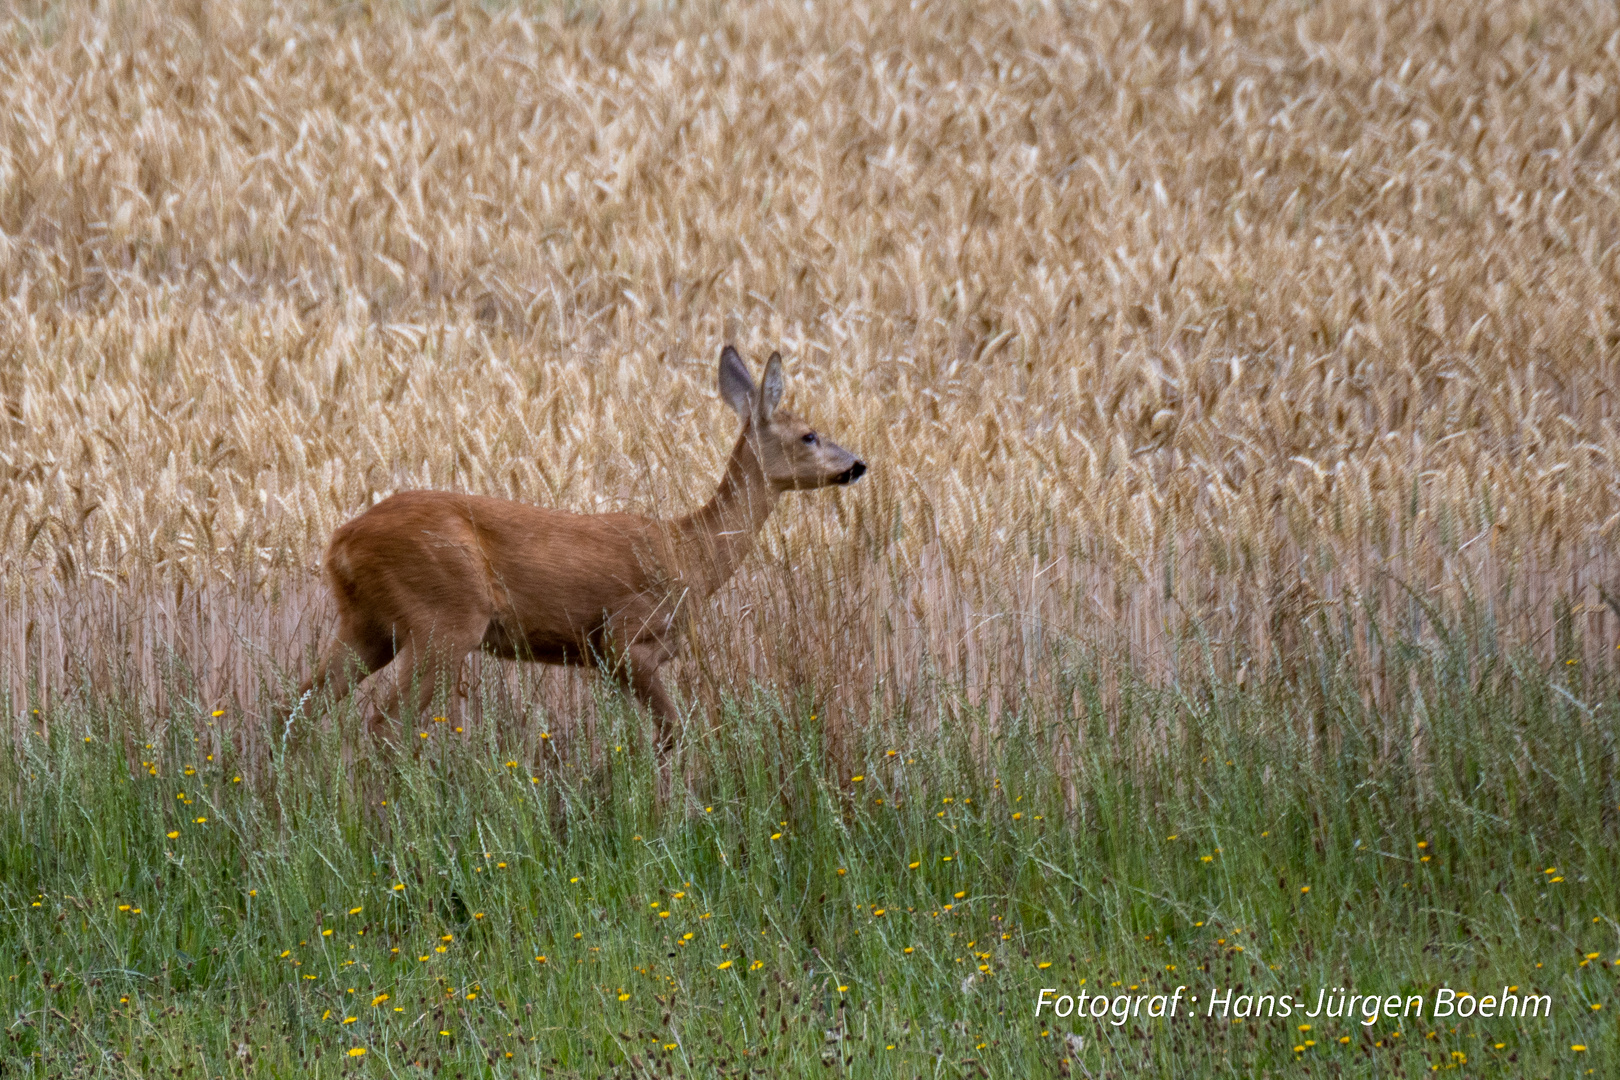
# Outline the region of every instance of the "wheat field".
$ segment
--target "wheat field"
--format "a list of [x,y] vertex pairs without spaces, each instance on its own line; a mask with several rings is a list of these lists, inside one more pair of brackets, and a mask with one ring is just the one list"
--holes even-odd
[[[1281,674],[1316,635],[1337,636],[1356,658],[1371,702],[1403,691],[1387,671],[1388,632],[1422,643],[1439,620],[1461,620],[1481,650],[1528,649],[1543,660],[1608,665],[1620,625],[1608,596],[1620,510],[1615,388],[1620,322],[1620,18],[1610,3],[1045,3],[569,5],[201,3],[168,5],[13,3],[0,29],[0,661],[17,711],[86,686],[133,688],[165,711],[176,664],[196,673],[205,704],[252,709],[267,682],[297,678],[333,620],[317,567],[330,530],[392,490],[464,489],[570,509],[679,515],[706,498],[734,433],[713,381],[720,344],[734,339],[755,366],[778,347],[790,364],[789,404],[873,466],[853,490],[786,499],[747,566],[701,617],[669,681],[698,703],[760,683],[851,724],[877,705],[924,727],[945,722],[929,688],[949,684],[989,716],[1064,706],[1073,657],[1107,657],[1160,680]],[[501,672],[568,716],[590,711],[590,686],[561,671]]]

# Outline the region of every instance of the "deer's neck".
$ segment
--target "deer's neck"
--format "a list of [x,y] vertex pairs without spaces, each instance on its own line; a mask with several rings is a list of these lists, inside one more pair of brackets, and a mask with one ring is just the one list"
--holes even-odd
[[747,425],[739,437],[722,478],[712,498],[700,510],[673,523],[675,570],[687,587],[707,597],[728,580],[751,549],[758,534],[772,512],[780,495],[767,480],[750,436],[752,427]]

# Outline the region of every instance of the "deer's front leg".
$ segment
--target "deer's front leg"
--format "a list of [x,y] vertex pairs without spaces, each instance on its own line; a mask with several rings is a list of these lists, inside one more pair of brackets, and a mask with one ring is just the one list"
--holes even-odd
[[663,647],[655,642],[631,644],[605,670],[621,687],[630,691],[636,699],[652,711],[658,727],[658,750],[661,757],[667,757],[672,748],[679,723],[679,715],[658,674],[658,669],[669,656]]
[[639,645],[631,648],[629,672],[630,686],[637,699],[653,712],[658,726],[658,749],[661,757],[667,757],[672,750],[679,723],[679,715],[657,671],[666,658],[661,647],[656,645]]

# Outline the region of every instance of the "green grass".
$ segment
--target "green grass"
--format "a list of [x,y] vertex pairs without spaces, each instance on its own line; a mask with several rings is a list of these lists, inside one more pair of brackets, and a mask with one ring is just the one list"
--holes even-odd
[[[1352,677],[1324,661],[1286,686],[1125,689],[1109,701],[1084,670],[1073,673],[1080,711],[1031,711],[995,729],[943,691],[923,719],[874,719],[859,738],[854,769],[832,769],[812,718],[764,696],[716,717],[718,732],[687,749],[692,798],[659,811],[640,721],[610,706],[597,760],[561,760],[534,725],[494,719],[461,737],[435,724],[415,757],[345,766],[351,714],[252,771],[219,735],[243,723],[199,705],[154,736],[154,719],[92,694],[50,706],[47,729],[0,753],[0,943],[3,1075],[415,1075],[1294,1076],[1414,1076],[1449,1067],[1488,1077],[1611,1075],[1620,1063],[1616,699],[1603,685],[1570,685],[1571,671],[1455,664],[1416,653],[1407,698],[1371,712]],[[1209,1020],[1202,1010],[1210,987],[1316,997],[1317,988],[1429,996],[1439,986],[1496,994],[1504,984],[1553,997],[1550,1020]],[[1154,993],[1185,984],[1197,1015],[1124,1023],[1033,1015],[1039,988]]]

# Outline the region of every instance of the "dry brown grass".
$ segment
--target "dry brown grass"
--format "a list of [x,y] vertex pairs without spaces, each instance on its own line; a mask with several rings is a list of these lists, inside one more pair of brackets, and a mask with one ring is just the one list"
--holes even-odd
[[[109,678],[161,689],[167,649],[198,667],[211,698],[248,700],[270,661],[296,669],[331,615],[312,573],[331,528],[403,486],[453,487],[585,510],[618,506],[671,515],[698,503],[716,476],[734,424],[711,385],[728,320],[755,361],[774,346],[790,357],[790,403],[874,466],[857,489],[785,503],[758,556],[703,620],[672,680],[706,697],[749,680],[813,690],[826,709],[906,702],[932,720],[938,678],[994,710],[1067,696],[1059,660],[1094,645],[1157,676],[1287,660],[1316,611],[1342,625],[1376,692],[1386,653],[1375,627],[1421,633],[1417,596],[1455,614],[1472,602],[1484,640],[1592,662],[1614,650],[1617,623],[1597,592],[1614,578],[1620,447],[1615,421],[1620,307],[1620,19],[1611,3],[1239,3],[980,5],[813,0],[805,5],[699,4],[675,13],[448,6],[438,14],[289,3],[16,8],[0,28],[0,638],[13,692]],[[531,673],[556,708],[583,700],[558,674]]]

